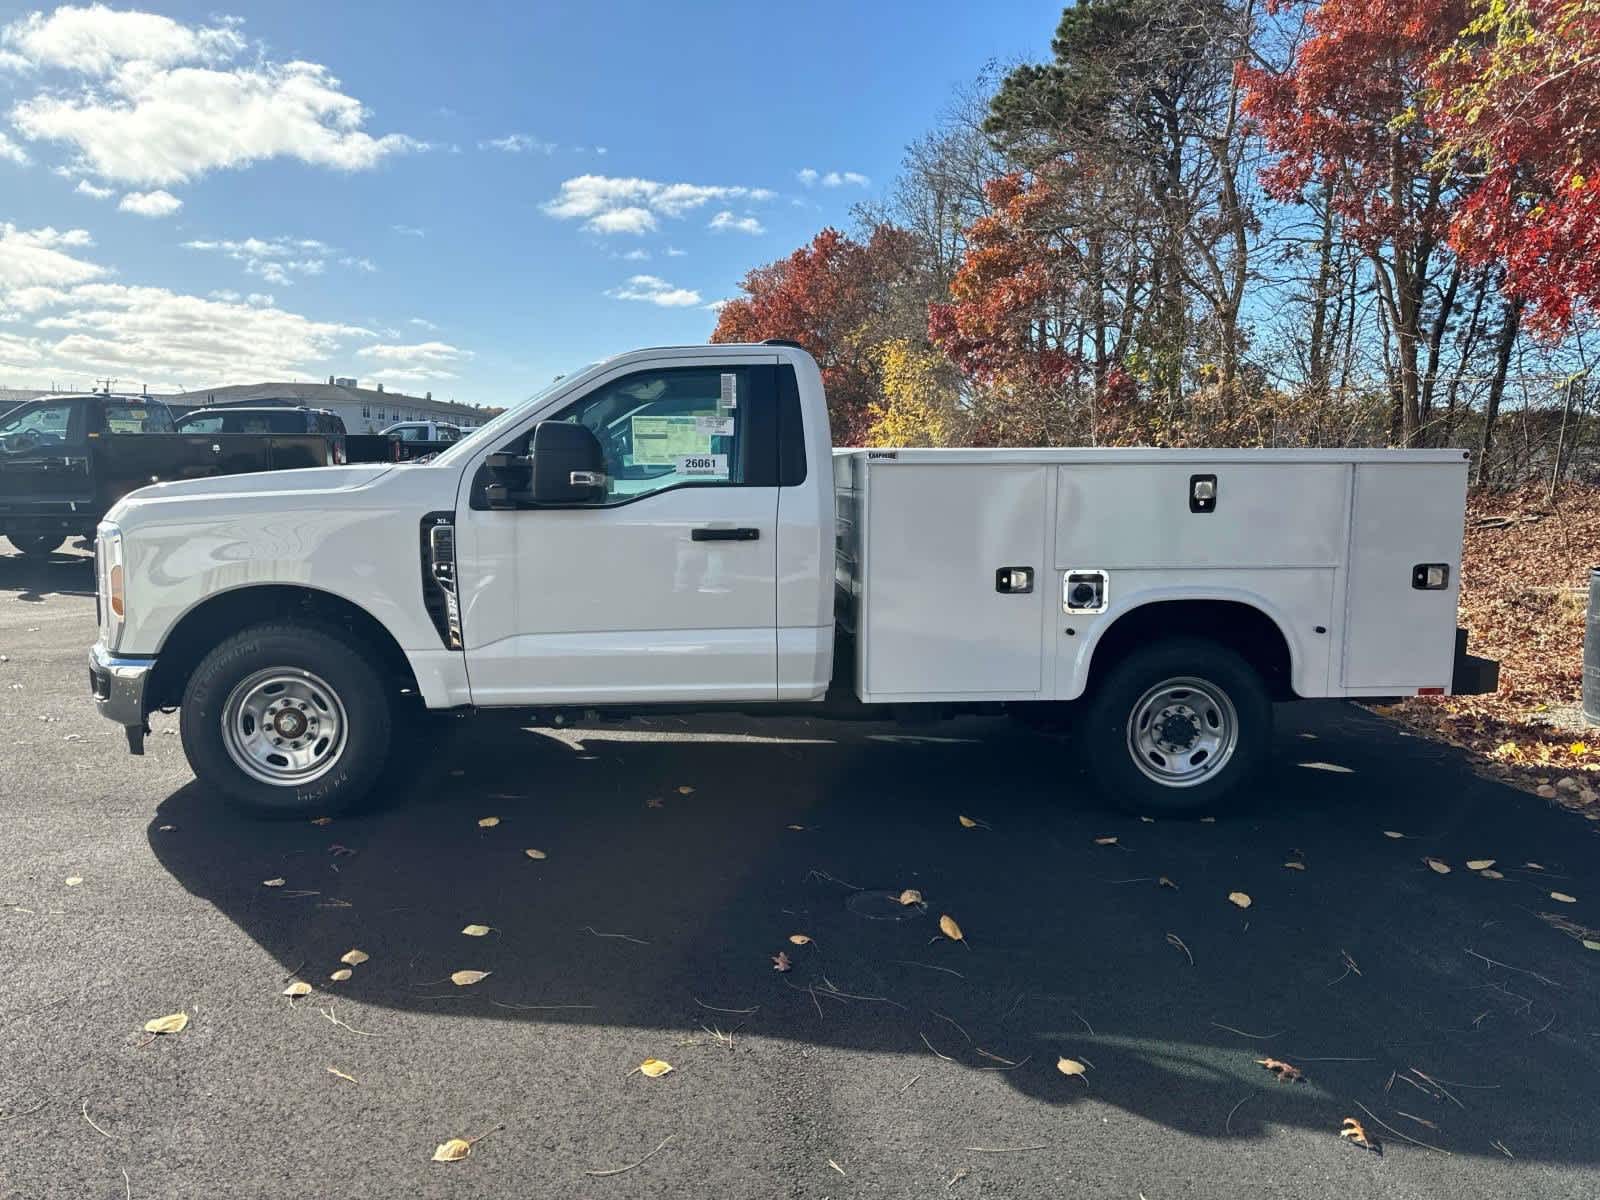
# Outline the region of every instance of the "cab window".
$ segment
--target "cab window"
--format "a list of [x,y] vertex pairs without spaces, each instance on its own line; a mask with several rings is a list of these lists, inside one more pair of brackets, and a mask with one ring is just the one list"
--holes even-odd
[[16,453],[42,447],[60,446],[74,440],[81,440],[82,433],[73,429],[73,404],[68,402],[39,405],[11,415],[0,423],[0,452]]
[[602,386],[562,410],[554,419],[583,424],[596,434],[605,457],[609,500],[624,501],[682,485],[739,485],[745,482],[747,458],[743,424],[750,394],[748,369],[680,368],[640,372]]
[[169,412],[162,406],[131,404],[107,404],[103,410],[108,432],[114,434],[169,433],[175,430]]

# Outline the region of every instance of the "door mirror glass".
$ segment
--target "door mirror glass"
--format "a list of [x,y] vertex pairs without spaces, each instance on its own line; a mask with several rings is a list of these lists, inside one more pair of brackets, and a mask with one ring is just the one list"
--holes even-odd
[[563,421],[546,420],[536,424],[530,443],[532,459],[532,498],[536,504],[566,504],[604,502],[607,493],[604,453],[595,434],[587,426]]

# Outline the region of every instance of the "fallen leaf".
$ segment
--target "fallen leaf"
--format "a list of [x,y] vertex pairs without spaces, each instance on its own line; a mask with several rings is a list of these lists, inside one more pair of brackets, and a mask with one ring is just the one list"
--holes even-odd
[[1522,864],[1527,868],[1540,871],[1547,870],[1542,864],[1530,861],[1529,861]]
[[465,1158],[471,1153],[472,1143],[463,1138],[452,1138],[438,1145],[432,1156],[432,1161],[439,1162],[454,1162]]
[[1436,858],[1429,856],[1421,860],[1434,872],[1442,875],[1451,873],[1451,869],[1448,864]]
[[286,882],[284,878],[280,877],[263,881],[262,886],[270,888],[282,887]]
[[148,1021],[144,1026],[144,1031],[149,1034],[158,1035],[176,1034],[182,1031],[187,1025],[189,1021],[188,1013],[180,1011],[166,1016]]
[[310,823],[316,826],[325,826],[332,823],[333,818],[329,816],[322,816],[317,818],[311,819]]
[[792,831],[807,831],[809,827],[798,824],[790,824],[785,827]]
[[1384,836],[1391,839],[1403,839],[1407,836],[1401,832],[1390,830],[1386,830],[1382,832]]
[[774,965],[774,969],[780,972],[788,972],[791,968],[791,963],[786,952],[780,951],[778,954],[771,956]]
[[1536,788],[1536,793],[1539,797],[1547,799],[1553,799],[1557,797],[1558,793],[1555,787],[1544,783]]
[[1291,1064],[1275,1058],[1269,1057],[1255,1061],[1266,1069],[1274,1073],[1280,1082],[1304,1082],[1304,1075],[1299,1069]]
[[950,939],[956,941],[964,941],[964,934],[956,921],[948,915],[941,915],[939,922],[940,930]]
[[163,832],[171,832],[176,831],[177,826],[172,824],[165,824],[158,827],[158,831]]
[[1479,872],[1480,877],[1489,879],[1498,880],[1506,878],[1501,872],[1491,869],[1484,869]]
[[1377,1153],[1382,1153],[1379,1144],[1369,1136],[1361,1122],[1352,1117],[1345,1117],[1343,1121],[1339,1137],[1348,1139],[1361,1148]]
[[669,1062],[651,1057],[644,1060],[638,1068],[639,1072],[648,1078],[658,1078],[670,1072],[674,1069]]
[[1163,887],[1178,890],[1178,885],[1168,877],[1163,875],[1158,878],[1158,887]]
[[1562,892],[1550,892],[1550,898],[1562,903],[1573,904],[1578,902],[1576,897]]
[[82,877],[72,876],[65,879],[65,886],[72,887],[80,885],[83,881]]
[[1466,868],[1473,871],[1481,871],[1490,868],[1495,864],[1496,860],[1492,859],[1475,859],[1466,861]]
[[353,972],[349,967],[338,969],[331,973],[329,977],[331,981],[342,982],[347,981],[353,976]]
[[1077,1060],[1062,1056],[1058,1058],[1057,1068],[1063,1074],[1069,1076],[1083,1076],[1088,1069],[1085,1064]]
[[332,1066],[329,1066],[325,1069],[330,1073],[340,1078],[355,1084],[359,1084],[359,1081],[352,1076]]
[[469,924],[462,929],[461,933],[466,936],[477,937],[485,936],[491,931],[491,927],[479,924]]
[[491,828],[497,826],[500,822],[499,816],[488,816],[479,819],[477,823],[479,827],[486,828]]
[[1117,836],[1105,836],[1101,837],[1097,837],[1093,839],[1095,845],[1104,846],[1115,845],[1119,840]]
[[1200,823],[1216,823],[1216,819],[1214,816],[1200,817]]
[[1252,899],[1248,894],[1238,891],[1230,892],[1228,896],[1229,901],[1242,909],[1246,909],[1250,907],[1252,903]]
[[281,994],[292,998],[305,996],[311,993],[312,988],[309,983],[296,980],[283,989]]
[[899,903],[904,906],[908,906],[923,903],[923,897],[919,890],[913,889],[904,889],[897,898]]
[[801,945],[805,945],[812,944],[813,939],[810,936],[802,934],[791,934],[788,939],[792,944]]
[[684,785],[679,785],[676,790],[679,794],[685,796],[693,794],[695,790],[694,786]]
[[458,986],[469,986],[477,983],[488,977],[492,972],[474,970],[459,970],[450,975],[451,982]]
[[352,949],[341,956],[340,961],[351,966],[359,965],[368,961],[370,956],[358,949]]
[[992,828],[987,822],[969,817],[965,815],[958,815],[958,822],[965,828],[979,828],[988,829]]
[[1299,871],[1304,871],[1307,869],[1305,863],[1298,861],[1287,861],[1282,864],[1284,868]]
[[536,860],[544,860],[548,857],[545,851],[534,849],[526,849],[525,854],[528,858]]
[[1142,815],[1138,819],[1143,823],[1155,823],[1155,819],[1152,817]]
[[1600,940],[1588,939],[1583,939],[1582,944],[1585,948],[1596,951],[1600,951]]

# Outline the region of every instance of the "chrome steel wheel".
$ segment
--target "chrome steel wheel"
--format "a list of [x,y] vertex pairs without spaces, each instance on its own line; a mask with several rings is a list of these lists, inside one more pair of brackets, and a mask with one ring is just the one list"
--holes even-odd
[[228,756],[239,769],[262,783],[293,788],[320,778],[336,764],[344,748],[349,724],[343,702],[326,682],[306,670],[283,667],[258,671],[241,680],[231,691],[223,706],[221,718],[223,741]]
[[1127,748],[1137,767],[1148,779],[1170,788],[1191,787],[1217,775],[1232,757],[1239,739],[1239,721],[1233,703],[1220,687],[1197,677],[1175,677],[1163,681],[1148,689],[1133,706],[1127,725]]

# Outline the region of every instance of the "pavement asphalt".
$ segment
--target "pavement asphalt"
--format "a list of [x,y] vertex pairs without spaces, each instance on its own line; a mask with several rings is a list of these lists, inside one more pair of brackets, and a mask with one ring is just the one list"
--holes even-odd
[[[1580,927],[1600,925],[1598,825],[1473,774],[1462,755],[1343,704],[1283,706],[1272,768],[1240,806],[1209,821],[1144,821],[1109,808],[1075,763],[1072,743],[989,718],[907,726],[654,718],[551,735],[500,721],[442,721],[411,740],[391,794],[373,812],[324,824],[251,822],[231,814],[192,781],[170,716],[157,716],[147,756],[134,759],[88,701],[85,651],[94,634],[90,568],[78,555],[28,565],[0,545],[0,784],[7,826],[0,866],[0,1197],[1146,1197],[1584,1197],[1600,1196],[1600,958]],[[1358,1118],[1382,1149],[1372,1154],[1338,1136],[1344,1117]],[[458,1163],[429,1159],[451,1137],[483,1139]],[[153,1038],[144,1023],[182,1011],[183,1032]],[[367,955],[343,982],[329,978],[353,948]],[[1264,1058],[1292,1063],[1305,1080],[1278,1081]],[[966,944],[940,936],[941,914],[957,920]],[[635,1070],[648,1057],[672,1063],[659,1079]],[[281,994],[292,978],[312,985],[303,999]],[[1467,868],[1492,858],[1499,880]],[[927,906],[895,903],[911,887]]]

